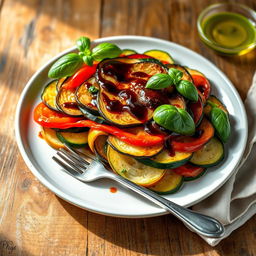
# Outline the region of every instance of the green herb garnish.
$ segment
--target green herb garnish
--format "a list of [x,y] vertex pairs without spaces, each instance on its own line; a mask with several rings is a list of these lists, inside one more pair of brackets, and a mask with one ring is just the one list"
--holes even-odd
[[88,90],[91,94],[97,94],[99,90],[99,89],[94,86],[90,86]]
[[171,105],[161,105],[155,109],[153,116],[154,121],[161,126],[171,131],[184,135],[190,135],[194,134],[195,130],[195,124],[192,118],[189,113],[185,110]]
[[57,79],[62,77],[69,76],[73,75],[76,71],[80,69],[83,64],[84,63],[92,67],[94,60],[99,61],[106,58],[114,58],[120,55],[122,51],[119,47],[111,43],[102,43],[98,45],[91,50],[90,49],[90,45],[91,43],[89,38],[85,37],[80,37],[76,42],[77,50],[78,48],[78,53],[70,53],[65,55],[56,61],[51,67],[48,73],[48,77]]
[[183,74],[183,72],[179,70],[174,68],[170,68],[168,71],[168,74],[158,74],[154,75],[147,81],[146,88],[157,90],[158,90],[169,87],[170,86],[175,85],[176,88],[178,92],[186,98],[190,100],[195,102],[198,101],[198,92],[195,86],[192,82],[186,80],[182,80]]

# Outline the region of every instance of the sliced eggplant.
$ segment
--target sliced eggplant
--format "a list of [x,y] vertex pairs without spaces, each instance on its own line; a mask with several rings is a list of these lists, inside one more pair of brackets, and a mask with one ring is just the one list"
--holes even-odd
[[186,102],[183,96],[177,93],[173,93],[169,98],[169,104],[170,104],[177,107],[178,108],[186,109]]
[[189,161],[189,160],[192,156],[192,153],[188,152],[172,152],[170,155],[170,152],[166,149],[165,149],[155,156],[151,158],[136,159],[140,162],[146,165],[157,168],[162,169],[169,169],[176,168],[184,164]]
[[[125,154],[131,156],[140,158],[141,157],[149,157],[153,156],[157,154],[163,149],[164,145],[160,144],[153,146],[146,147],[138,146],[131,145],[121,140],[114,136],[109,136],[108,141],[111,147],[112,147],[117,151],[123,154]],[[146,136],[150,136],[151,135],[146,132],[145,132],[143,127],[135,127],[137,128],[132,128],[125,130],[138,136],[142,135]]]
[[174,62],[174,61],[170,54],[164,51],[160,50],[149,50],[143,53],[144,54],[157,59],[164,62],[171,64],[175,63]]
[[73,116],[81,116],[83,115],[78,106],[78,104],[75,97],[75,90],[70,89],[66,89],[63,85],[58,92],[56,99],[56,103],[59,110],[68,115]]
[[171,194],[177,192],[181,187],[183,183],[183,178],[182,176],[177,174],[171,170],[167,170],[163,177],[155,184],[149,187],[148,188],[158,193],[159,194]]
[[56,84],[57,90],[58,92],[59,90],[62,86],[62,84],[63,84],[69,80],[69,77],[64,77],[59,79],[58,78],[57,86]]
[[72,128],[63,129],[57,128],[53,128],[53,130],[55,130],[57,132],[65,132],[78,133],[85,132],[89,130],[89,128],[87,127],[70,127]]
[[217,165],[217,164],[223,160],[224,156],[224,147],[221,141],[219,140],[215,137],[213,137],[210,141],[205,144],[202,148],[195,152],[190,160],[191,163],[202,167],[209,167]]
[[120,153],[116,151],[110,146],[108,146],[107,149],[107,158],[110,165],[114,172],[115,172],[121,176],[137,184],[145,187],[150,186],[154,184],[162,178],[166,171],[164,170],[154,168],[143,165],[145,164],[139,163],[135,158]]
[[97,106],[97,96],[99,88],[99,86],[97,82],[96,81],[95,77],[91,77],[91,78],[82,84],[78,87],[75,93],[76,100],[79,105],[82,109],[85,109],[90,113],[97,116],[99,114]]
[[48,106],[51,109],[57,111],[59,111],[56,104],[56,97],[58,92],[57,90],[57,86],[58,80],[53,80],[55,81],[52,81],[46,85],[41,96],[41,98],[44,104]]
[[168,104],[168,97],[162,92],[145,88],[147,81],[152,75],[160,73],[165,73],[167,72],[165,68],[153,59],[144,60],[121,58],[105,60],[99,64],[99,66],[97,73],[97,79],[100,86],[100,91],[98,95],[97,103],[100,113],[107,121],[116,125],[126,127],[138,125],[144,123],[152,118],[154,109],[161,104]]
[[88,141],[88,132],[77,133],[63,132],[57,132],[56,134],[59,140],[64,144],[68,145],[69,147],[80,148],[86,146],[86,145]]
[[204,107],[200,96],[198,97],[198,102],[190,102],[188,105],[188,109],[191,111],[194,122],[196,126],[199,125],[203,117],[204,112],[203,114]]
[[108,136],[99,136],[95,141],[95,142],[94,146],[96,155],[98,156],[100,160],[106,163],[108,163],[107,158],[106,148],[107,140]]

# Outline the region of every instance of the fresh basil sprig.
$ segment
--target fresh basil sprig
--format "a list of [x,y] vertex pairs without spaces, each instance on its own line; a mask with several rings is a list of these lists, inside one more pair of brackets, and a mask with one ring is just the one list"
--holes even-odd
[[157,90],[161,89],[166,88],[171,85],[175,85],[176,88],[178,92],[186,98],[190,100],[195,102],[198,101],[198,92],[196,88],[193,83],[187,80],[182,80],[183,74],[183,72],[179,70],[174,68],[170,68],[168,71],[168,74],[158,74],[154,75],[147,81],[146,88]]
[[229,139],[231,131],[230,123],[229,121],[228,114],[226,113],[221,109],[217,107],[213,107],[210,113],[210,120],[214,127],[217,135],[224,143]]
[[78,48],[78,53],[70,53],[65,55],[56,61],[51,67],[48,73],[48,77],[57,79],[62,77],[69,76],[73,75],[84,63],[92,67],[94,60],[99,61],[106,58],[114,58],[120,55],[121,49],[117,46],[111,43],[102,43],[98,45],[91,50],[90,49],[90,45],[91,43],[89,38],[85,37],[80,37],[76,42],[77,50]]
[[155,109],[153,116],[154,121],[161,126],[171,131],[184,135],[190,135],[194,134],[195,130],[195,124],[192,118],[189,113],[185,110],[171,105],[161,105]]

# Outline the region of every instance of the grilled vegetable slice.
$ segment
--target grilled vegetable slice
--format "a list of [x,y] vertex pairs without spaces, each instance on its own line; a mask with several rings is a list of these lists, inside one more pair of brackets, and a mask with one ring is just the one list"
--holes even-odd
[[186,103],[184,97],[177,93],[172,94],[169,98],[169,104],[170,104],[178,108],[181,108],[185,110],[186,108]]
[[214,129],[211,123],[205,118],[204,117],[202,121],[200,124],[196,129],[196,135],[198,136],[176,136],[171,140],[171,144],[173,148],[175,151],[188,152],[194,152],[198,150],[203,147],[203,145],[207,143],[214,135]]
[[51,128],[57,132],[65,132],[78,133],[85,132],[89,130],[89,128],[87,127],[74,127],[66,129],[55,128]]
[[155,184],[148,188],[158,193],[159,194],[169,194],[177,192],[179,190],[183,183],[183,178],[181,175],[177,174],[171,170],[167,170],[161,180],[160,180]]
[[197,102],[190,102],[188,105],[188,109],[192,112],[192,116],[195,124],[198,125],[201,121],[203,117],[203,111],[204,109],[202,101],[200,95]]
[[68,81],[69,77],[64,77],[59,79],[58,80],[57,85],[56,86],[58,92],[60,88],[61,88],[62,84]]
[[170,54],[164,51],[160,50],[149,50],[143,53],[148,56],[153,57],[161,61],[172,64],[173,62],[174,64],[174,61]]
[[[209,102],[213,103],[217,107],[221,109],[228,114],[228,111],[224,104],[216,97],[216,96],[212,95],[209,97],[207,102]],[[211,104],[207,103],[204,108],[203,111],[206,116],[209,116],[212,108]]]
[[56,105],[56,97],[58,92],[57,91],[57,86],[58,80],[53,80],[55,81],[52,81],[48,84],[45,87],[41,96],[43,103],[53,110],[58,111],[58,109]]
[[80,148],[86,146],[86,145],[88,141],[88,132],[77,133],[65,132],[57,132],[56,134],[58,139],[64,144],[66,144],[71,147]]
[[205,144],[202,148],[195,152],[190,160],[190,162],[198,166],[205,167],[209,167],[217,165],[224,157],[224,147],[222,143],[215,137],[213,137],[209,142]]
[[75,96],[75,91],[73,90],[64,88],[63,85],[62,86],[58,92],[56,99],[56,103],[59,110],[68,115],[73,116],[82,116],[82,113],[78,107]]
[[170,153],[167,149],[165,149],[155,156],[151,158],[136,159],[140,162],[146,165],[157,168],[162,169],[170,169],[175,168],[179,166],[183,165],[192,157],[192,153],[188,152],[175,152],[171,154]]
[[206,169],[207,168],[196,166],[188,163],[186,164],[181,166],[177,168],[172,169],[175,173],[183,176],[184,177],[184,181],[189,181],[194,180],[200,177],[205,173]]
[[105,136],[108,134],[102,131],[98,130],[96,130],[91,128],[89,131],[88,136],[88,145],[92,152],[95,152],[95,141],[101,136]]
[[100,113],[107,121],[116,125],[126,127],[138,125],[144,123],[152,118],[154,109],[164,101],[164,103],[169,103],[166,95],[158,91],[146,89],[145,86],[148,79],[153,75],[159,73],[167,73],[166,69],[154,59],[139,59],[117,58],[115,59],[105,60],[100,63],[97,74],[97,79],[100,86],[100,90],[98,96],[97,103]]
[[42,135],[45,141],[52,147],[56,149],[62,148],[66,147],[65,146],[58,138],[56,134],[56,130],[55,132],[53,129],[42,127]]
[[121,154],[116,151],[110,146],[108,146],[107,149],[107,158],[110,165],[113,170],[113,171],[127,179],[139,185],[147,187],[152,185],[158,181],[162,178],[165,172],[165,170],[158,169],[146,166],[141,163],[140,163],[135,159],[132,157],[125,155]]
[[108,136],[99,136],[96,140],[94,146],[95,148],[95,152],[97,156],[98,156],[100,160],[106,163],[108,163],[107,159],[106,148],[107,140]]
[[[113,136],[109,136],[108,141],[111,147],[112,147],[117,151],[123,154],[129,155],[135,157],[149,157],[153,156],[157,154],[163,149],[164,145],[160,144],[153,146],[146,147],[138,146],[131,145],[120,140],[117,137]],[[142,133],[147,134],[142,127],[139,127],[135,128],[127,129],[127,131],[133,133],[137,135],[142,134]],[[149,133],[148,136],[150,136]]]
[[123,49],[121,55],[122,56],[126,56],[134,54],[137,54],[137,52],[133,50],[129,49]]
[[80,107],[86,110],[90,113],[94,115],[99,115],[97,104],[96,100],[99,88],[99,86],[96,81],[95,77],[93,77],[91,78],[82,84],[78,87],[75,93],[76,100]]

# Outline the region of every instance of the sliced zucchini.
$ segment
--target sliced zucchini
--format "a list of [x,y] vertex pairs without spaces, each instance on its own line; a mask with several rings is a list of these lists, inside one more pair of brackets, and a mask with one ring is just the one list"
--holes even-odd
[[[114,136],[109,136],[108,141],[111,147],[112,147],[117,151],[123,154],[124,154],[135,157],[149,157],[153,156],[157,154],[162,150],[164,146],[163,144],[159,144],[154,146],[144,147],[140,146],[136,146],[128,144]],[[145,136],[150,136],[149,134],[145,132],[143,127],[139,127],[135,128],[131,128],[126,130],[137,135],[145,133],[144,137]]]
[[[213,104],[217,107],[221,109],[228,114],[229,114],[227,109],[223,103],[215,96],[214,95],[210,95],[210,96],[207,101],[208,102],[214,103]],[[212,108],[211,104],[207,103],[206,104],[204,107],[203,111],[206,116],[209,116]]]
[[143,53],[144,54],[157,59],[161,61],[163,61],[167,63],[172,64],[174,63],[174,61],[170,54],[164,51],[160,50],[149,50]]
[[147,187],[152,185],[158,181],[162,178],[166,171],[164,170],[154,168],[146,166],[141,163],[140,164],[137,160],[132,157],[122,154],[116,151],[110,146],[108,146],[107,149],[107,158],[110,165],[114,172],[127,179],[139,185]]
[[122,56],[126,56],[134,54],[137,54],[137,52],[133,50],[129,49],[123,49],[121,55]]
[[86,145],[88,141],[88,132],[77,133],[63,132],[57,132],[56,134],[58,139],[64,144],[66,144],[70,147],[80,148],[86,146]]
[[78,106],[78,104],[76,101],[75,95],[75,91],[70,89],[66,89],[66,88],[62,86],[58,92],[56,99],[56,103],[59,110],[68,115],[73,116],[81,116],[83,115]]
[[224,156],[224,147],[221,141],[219,140],[215,137],[213,137],[210,141],[205,144],[202,148],[195,152],[190,160],[191,163],[202,167],[209,167],[217,165],[219,162],[223,160]]
[[151,158],[136,159],[140,162],[146,165],[157,168],[162,169],[170,169],[175,168],[179,166],[183,165],[187,162],[188,162],[191,157],[192,157],[192,153],[186,152],[175,152],[174,154],[170,155],[170,152],[166,149],[165,149],[155,156]]
[[171,194],[176,192],[179,190],[183,183],[183,178],[182,176],[177,174],[171,170],[167,170],[161,180],[160,180],[155,184],[149,187],[148,188],[158,193],[159,194]]
[[99,114],[97,106],[97,96],[99,88],[99,86],[96,81],[95,77],[93,77],[91,78],[82,84],[78,87],[75,93],[76,100],[79,105],[80,106],[88,112],[94,115],[99,115]]
[[188,68],[187,66],[186,69],[190,74],[191,75],[197,75],[205,77],[205,75],[201,72],[197,70]]
[[117,58],[115,59],[105,60],[100,63],[97,75],[98,82],[100,86],[100,91],[98,95],[97,103],[101,116],[109,122],[119,126],[127,127],[134,126],[144,123],[152,118],[154,108],[164,103],[168,104],[168,99],[166,95],[161,92],[154,90],[150,90],[145,88],[147,81],[152,75],[159,73],[167,73],[166,69],[158,63],[156,64],[154,58],[147,61],[143,60],[122,58]]
[[41,98],[44,104],[48,106],[51,109],[57,111],[59,111],[56,104],[56,97],[58,92],[57,90],[57,86],[58,80],[53,80],[55,81],[52,81],[48,84],[45,87],[41,96]]
[[204,175],[205,175],[205,174],[207,170],[206,168],[203,168],[202,172],[200,172],[197,176],[191,177],[184,177],[184,181],[193,181],[198,179]]
[[56,149],[64,148],[65,146],[58,138],[56,134],[56,131],[52,129],[48,128],[42,127],[42,135],[44,140],[52,147]]

